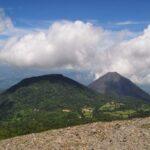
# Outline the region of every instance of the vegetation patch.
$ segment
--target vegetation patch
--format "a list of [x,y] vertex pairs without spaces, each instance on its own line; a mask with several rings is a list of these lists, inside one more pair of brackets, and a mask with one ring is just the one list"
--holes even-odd
[[88,118],[92,118],[93,116],[93,108],[89,107],[84,107],[83,109],[82,107],[82,112],[84,116],[84,117]]
[[119,118],[122,119],[120,118],[125,119],[126,119],[130,117],[131,115],[136,114],[136,111],[132,110],[126,110],[124,111],[118,111],[108,112],[104,112],[104,114],[106,114],[113,118],[115,117],[119,119]]
[[102,106],[100,108],[101,111],[113,111],[122,107],[123,105],[124,107],[124,104],[119,102],[112,101],[110,102],[109,102]]

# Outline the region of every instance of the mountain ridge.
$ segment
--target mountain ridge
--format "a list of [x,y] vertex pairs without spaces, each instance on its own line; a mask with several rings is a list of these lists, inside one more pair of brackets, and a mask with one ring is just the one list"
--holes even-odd
[[70,83],[77,85],[83,88],[87,87],[78,82],[61,74],[49,74],[47,75],[36,76],[32,77],[26,78],[22,80],[18,83],[14,85],[7,89],[4,93],[11,92],[16,92],[14,91],[21,87],[27,86],[31,84],[35,83],[39,81],[48,80],[51,82],[55,82],[60,80]]

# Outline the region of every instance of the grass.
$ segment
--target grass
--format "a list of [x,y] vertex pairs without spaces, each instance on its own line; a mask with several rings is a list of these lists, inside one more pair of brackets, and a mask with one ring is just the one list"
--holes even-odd
[[103,114],[108,115],[111,117],[113,117],[125,119],[129,118],[129,116],[134,114],[137,112],[133,110],[126,110],[124,111],[115,111],[107,112],[103,112]]

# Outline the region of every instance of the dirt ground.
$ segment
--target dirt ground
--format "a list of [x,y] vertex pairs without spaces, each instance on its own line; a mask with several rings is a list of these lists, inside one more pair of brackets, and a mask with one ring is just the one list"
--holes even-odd
[[26,135],[5,140],[0,141],[0,150],[150,150],[150,117],[146,118],[142,118],[130,120],[122,121],[107,122],[105,123],[101,122],[83,125],[65,128],[64,129],[52,130],[40,133]]

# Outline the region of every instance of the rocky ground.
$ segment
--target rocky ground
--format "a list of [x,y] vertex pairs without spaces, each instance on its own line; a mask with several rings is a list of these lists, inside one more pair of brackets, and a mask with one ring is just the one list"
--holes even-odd
[[0,150],[150,150],[150,117],[146,118],[142,118],[124,121],[118,121],[103,123],[101,122],[89,124],[78,126],[70,127],[63,129],[53,130],[40,133],[32,134],[5,140],[0,141]]

